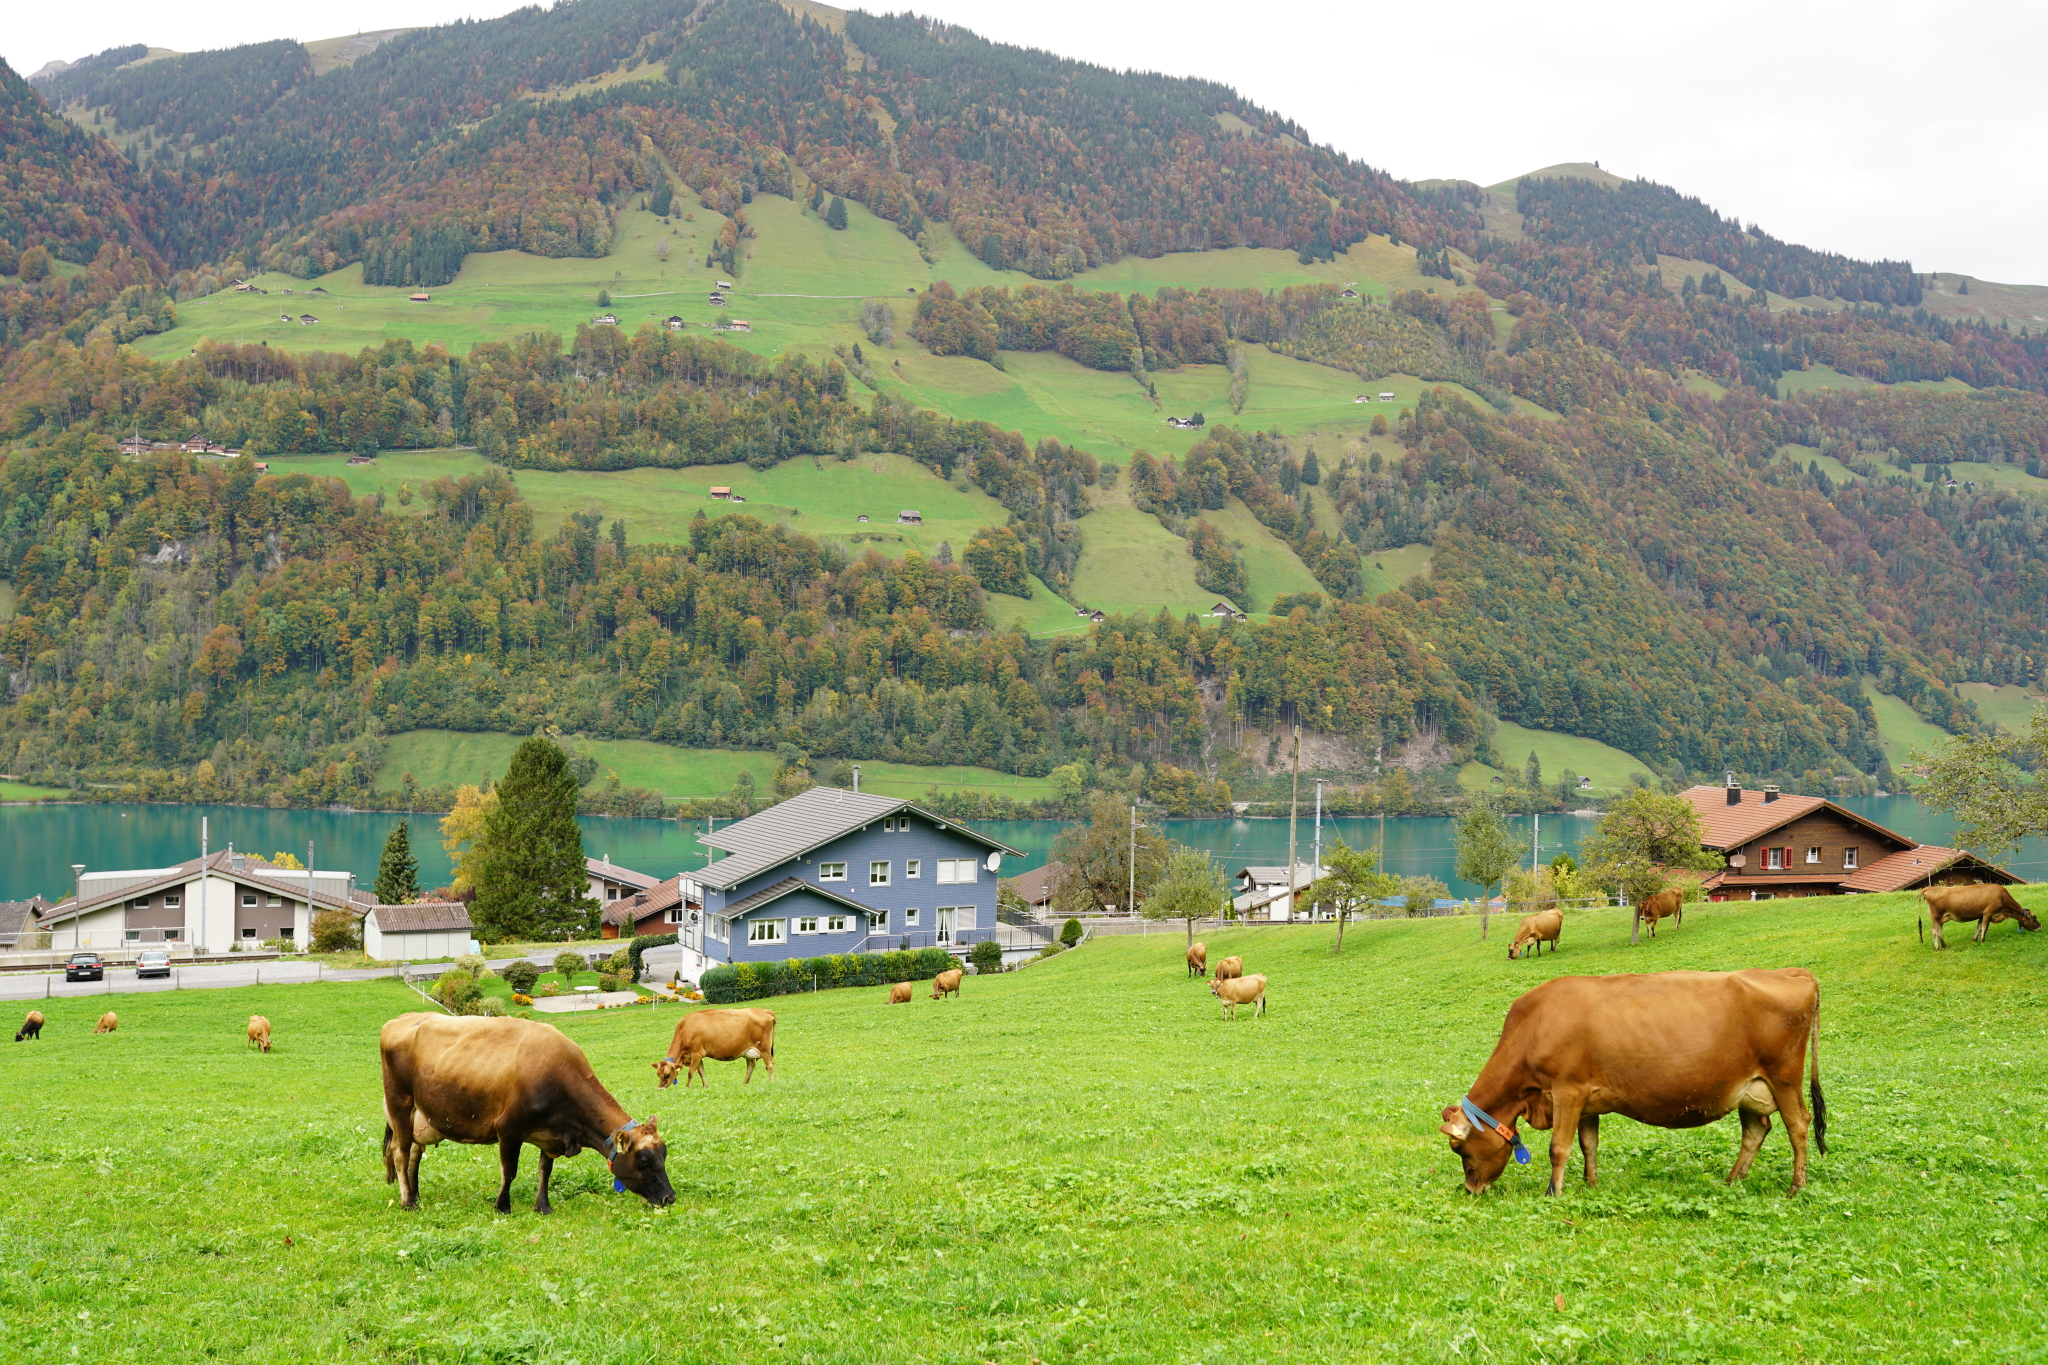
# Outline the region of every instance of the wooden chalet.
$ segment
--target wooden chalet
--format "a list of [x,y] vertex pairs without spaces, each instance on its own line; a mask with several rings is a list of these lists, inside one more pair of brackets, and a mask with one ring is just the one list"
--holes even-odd
[[897,520],[898,524],[907,525],[921,525],[921,511],[917,509],[903,509],[899,511]]
[[1700,816],[1703,849],[1722,855],[1726,866],[1703,879],[1702,890],[1710,901],[1749,900],[1907,890],[1936,885],[1981,883],[2018,884],[2024,880],[1961,849],[1921,844],[1823,798],[1782,794],[1775,785],[1748,792],[1732,776],[1723,787],[1695,786],[1682,793]]
[[679,874],[643,890],[608,901],[602,912],[601,936],[606,939],[629,939],[644,935],[678,934],[685,923],[694,923],[702,908],[702,894],[696,883],[685,876]]

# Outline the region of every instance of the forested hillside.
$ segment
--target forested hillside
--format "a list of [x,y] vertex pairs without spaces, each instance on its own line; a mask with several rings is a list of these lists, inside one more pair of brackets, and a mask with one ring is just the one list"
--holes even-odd
[[[1890,785],[1872,689],[1954,732],[1980,726],[1958,683],[2038,685],[2048,653],[2048,337],[1926,313],[1912,263],[1859,261],[1778,240],[1663,186],[1548,174],[1493,194],[1456,182],[1405,186],[1213,82],[1110,72],[910,17],[791,11],[768,0],[583,0],[403,35],[324,73],[294,40],[154,59],[115,47],[30,85],[0,68],[0,568],[12,587],[0,761],[35,780],[136,785],[153,795],[307,802],[366,799],[387,736],[410,729],[534,731],[1045,774],[1070,765],[1208,804],[1267,773],[1290,721],[1325,739],[1330,770],[1363,782],[1397,767],[1439,784],[1469,758],[1497,765],[1496,722],[1600,739],[1675,780],[1729,769],[1822,792]],[[928,557],[873,529],[716,514],[659,539],[569,487],[632,469],[828,467],[883,451],[1008,521]],[[259,271],[357,312],[466,280],[447,319],[537,262],[592,265],[560,325],[321,351],[284,303],[290,346],[180,325]],[[756,345],[724,316],[661,321],[687,284],[670,248],[747,286],[757,252],[810,251],[801,280],[754,299],[783,329]],[[397,503],[255,458],[458,448],[510,472],[406,486]],[[1164,543],[1179,609],[1077,626],[1070,610]],[[613,256],[655,232],[640,326],[587,321]],[[1313,425],[1249,420],[1276,375],[1344,405]],[[238,448],[236,459],[116,451],[131,434]],[[1069,416],[1154,433],[1118,451],[1074,435]],[[1196,621],[1192,593],[1220,595],[1251,619]],[[543,521],[523,481],[542,474],[568,512]],[[1409,801],[1391,781],[1344,801]],[[886,283],[834,293],[836,269]]]

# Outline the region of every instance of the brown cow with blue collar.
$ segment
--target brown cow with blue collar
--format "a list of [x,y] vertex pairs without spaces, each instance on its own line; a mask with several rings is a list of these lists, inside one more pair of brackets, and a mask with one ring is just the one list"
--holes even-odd
[[667,1056],[652,1065],[658,1075],[658,1088],[668,1088],[681,1073],[686,1087],[692,1077],[708,1088],[703,1068],[705,1058],[723,1061],[746,1060],[747,1069],[743,1084],[750,1081],[757,1062],[764,1064],[769,1080],[774,1076],[774,1031],[777,1019],[773,1011],[759,1008],[740,1009],[703,1009],[684,1014],[675,1028]]
[[386,1124],[383,1149],[387,1180],[399,1182],[401,1208],[417,1209],[419,1163],[426,1147],[444,1140],[498,1146],[503,1181],[494,1206],[500,1213],[510,1213],[510,1193],[524,1143],[536,1146],[541,1154],[535,1211],[552,1213],[548,1191],[554,1160],[595,1147],[606,1159],[617,1191],[629,1191],[660,1207],[676,1202],[665,1171],[666,1148],[652,1116],[636,1122],[597,1080],[582,1049],[550,1025],[522,1019],[419,1013],[404,1014],[383,1025],[380,1038]]

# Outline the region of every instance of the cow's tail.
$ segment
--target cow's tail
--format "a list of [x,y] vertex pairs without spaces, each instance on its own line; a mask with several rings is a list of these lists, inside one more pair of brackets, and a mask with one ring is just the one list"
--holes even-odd
[[1817,1151],[1821,1154],[1827,1153],[1826,1128],[1826,1108],[1821,1080],[1818,1042],[1820,1005],[1818,984],[1816,983],[1814,1010],[1810,1026],[1809,1052],[1810,1080],[1809,1088],[1812,1116],[1812,1132]]
[[388,1119],[384,1129],[383,1146],[383,1154],[387,1183],[394,1183],[397,1178],[397,1173],[394,1152],[393,1131]]

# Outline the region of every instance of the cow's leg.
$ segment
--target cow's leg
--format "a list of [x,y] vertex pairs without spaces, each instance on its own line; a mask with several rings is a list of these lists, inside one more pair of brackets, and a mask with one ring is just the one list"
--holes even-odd
[[1993,916],[1988,912],[1979,916],[1978,927],[1973,941],[1980,944],[1986,941],[1988,930],[1993,920]]
[[426,1145],[417,1141],[411,1141],[407,1147],[401,1180],[401,1208],[417,1210],[419,1195],[419,1169]]
[[754,1057],[746,1057],[747,1067],[743,1084],[751,1083],[751,1078],[754,1073],[756,1063]]
[[545,1215],[553,1213],[549,1197],[549,1186],[555,1158],[543,1149],[540,1154],[538,1185],[535,1206],[536,1213]]
[[502,1214],[510,1214],[510,1192],[518,1171],[521,1157],[521,1142],[513,1138],[500,1138],[499,1151],[501,1167],[501,1187],[495,1202],[496,1211]]
[[1733,1184],[1746,1178],[1759,1149],[1770,1129],[1770,1116],[1766,1113],[1742,1107],[1738,1111],[1742,1132],[1741,1144],[1737,1158],[1726,1179],[1726,1183]]
[[1597,1182],[1596,1162],[1599,1139],[1599,1115],[1589,1114],[1581,1118],[1578,1125],[1578,1139],[1584,1161],[1584,1176],[1587,1186],[1594,1186]]
[[1808,1143],[1811,1117],[1800,1091],[1801,1072],[1804,1068],[1804,1056],[1798,1056],[1799,1068],[1792,1071],[1789,1081],[1774,1076],[1766,1079],[1784,1121],[1794,1158],[1793,1178],[1787,1196],[1798,1194],[1804,1187],[1807,1179]]
[[1565,1168],[1579,1123],[1585,1099],[1583,1094],[1574,1090],[1552,1089],[1551,1175],[1547,1193],[1552,1196],[1561,1195]]
[[1934,946],[1938,951],[1945,948],[1942,931],[1944,920],[1940,913],[1930,913],[1929,919],[1931,936]]

